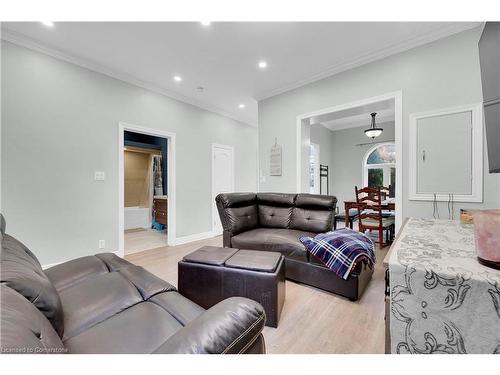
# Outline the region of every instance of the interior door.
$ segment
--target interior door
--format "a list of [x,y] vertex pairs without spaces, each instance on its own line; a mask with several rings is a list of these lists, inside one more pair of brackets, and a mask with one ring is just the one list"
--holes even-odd
[[222,227],[215,201],[215,197],[220,193],[228,193],[234,191],[234,151],[231,146],[217,145],[213,145],[212,150],[212,160],[213,164],[212,171],[212,196],[213,230],[214,234],[222,234]]

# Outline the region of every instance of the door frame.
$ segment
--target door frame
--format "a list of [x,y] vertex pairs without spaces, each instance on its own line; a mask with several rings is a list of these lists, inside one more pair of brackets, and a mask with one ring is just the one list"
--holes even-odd
[[[212,180],[212,190],[211,199],[214,199],[215,191],[215,183],[214,185],[215,177],[215,169],[214,165],[215,155],[215,148],[224,149],[231,151],[231,191],[235,191],[235,177],[234,148],[233,146],[215,143],[212,143],[211,151],[212,150],[211,160],[212,172],[211,170]],[[222,234],[222,231],[216,231],[215,224],[218,213],[217,208],[212,201],[212,232],[214,236]]]
[[395,111],[395,134],[396,156],[396,213],[395,222],[396,230],[398,230],[402,224],[403,212],[403,158],[402,142],[403,122],[402,97],[402,90],[392,92],[380,95],[322,109],[299,115],[296,118],[296,186],[297,192],[301,192],[302,188],[302,124],[304,120],[314,116],[318,116],[351,108],[371,104],[390,99],[394,99]]
[[120,121],[118,125],[118,219],[118,249],[117,253],[120,257],[124,257],[124,146],[124,135],[125,131],[129,131],[163,138],[167,139],[167,169],[168,173],[167,192],[168,199],[167,204],[168,223],[167,236],[167,246],[174,246],[176,243],[176,178],[175,164],[176,144],[176,134],[171,132],[141,126]]

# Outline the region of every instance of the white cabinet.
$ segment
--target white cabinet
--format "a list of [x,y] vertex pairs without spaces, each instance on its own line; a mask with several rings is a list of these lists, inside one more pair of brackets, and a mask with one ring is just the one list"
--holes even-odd
[[452,197],[454,201],[465,202],[482,202],[482,192],[483,152],[482,148],[483,134],[482,106],[479,104],[446,109],[410,115],[410,153],[409,158],[410,164],[410,200],[429,200],[448,201]]

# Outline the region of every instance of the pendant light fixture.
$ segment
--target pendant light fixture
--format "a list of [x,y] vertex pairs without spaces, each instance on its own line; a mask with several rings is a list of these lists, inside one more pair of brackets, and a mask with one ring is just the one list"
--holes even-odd
[[369,129],[364,130],[364,132],[368,138],[369,137],[374,138],[380,136],[384,129],[376,127],[375,118],[375,116],[378,114],[374,112],[375,113],[371,113],[371,125]]

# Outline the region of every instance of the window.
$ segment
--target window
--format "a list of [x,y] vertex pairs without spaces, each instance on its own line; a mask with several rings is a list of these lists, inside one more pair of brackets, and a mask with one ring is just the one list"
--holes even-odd
[[396,179],[395,175],[396,171],[395,165],[396,161],[396,149],[394,143],[382,143],[384,144],[379,144],[373,147],[366,153],[363,165],[364,186],[374,187],[381,186],[390,187],[391,192],[395,191],[395,183]]

